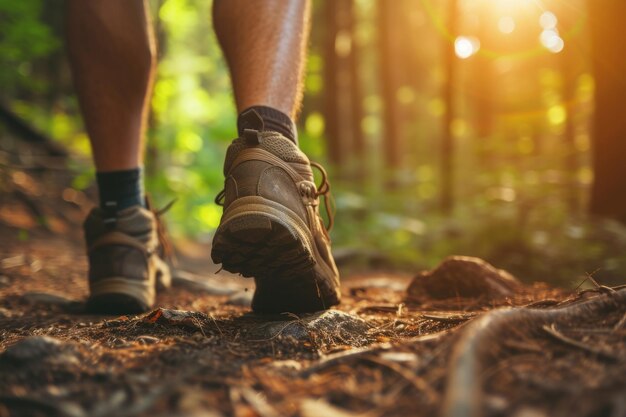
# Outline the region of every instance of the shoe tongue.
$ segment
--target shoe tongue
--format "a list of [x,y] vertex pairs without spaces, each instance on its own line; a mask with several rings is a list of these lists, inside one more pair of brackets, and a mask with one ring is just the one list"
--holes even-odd
[[116,229],[132,236],[146,243],[152,240],[151,236],[154,230],[156,230],[156,221],[154,215],[148,210],[140,206],[134,206],[127,209],[119,211],[118,214]]

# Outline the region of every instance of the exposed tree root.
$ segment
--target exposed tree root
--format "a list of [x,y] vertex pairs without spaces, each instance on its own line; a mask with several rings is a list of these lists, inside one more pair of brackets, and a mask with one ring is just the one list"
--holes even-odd
[[445,396],[443,415],[447,417],[483,416],[484,405],[482,400],[484,373],[504,347],[502,342],[521,332],[535,334],[544,331],[544,327],[558,323],[600,317],[608,312],[617,311],[626,311],[626,288],[616,291],[608,292],[588,300],[580,301],[561,307],[550,309],[541,309],[519,308],[494,310],[468,324],[462,332],[453,352]]

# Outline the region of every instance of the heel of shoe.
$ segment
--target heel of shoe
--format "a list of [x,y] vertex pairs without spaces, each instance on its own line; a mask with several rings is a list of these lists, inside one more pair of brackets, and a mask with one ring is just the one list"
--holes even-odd
[[279,276],[290,276],[311,269],[315,264],[312,246],[312,239],[306,225],[297,215],[279,204],[261,197],[243,197],[234,202],[225,212],[214,237],[211,256],[215,263],[221,263],[224,269],[248,277]]
[[156,296],[153,283],[131,280],[121,277],[112,277],[99,280],[90,284],[90,296],[86,303],[87,311],[104,314],[132,314],[144,312],[148,310],[154,305]]
[[213,243],[212,256],[214,262],[221,263],[224,269],[231,272],[239,273],[245,277],[256,277],[280,274],[291,271],[295,273],[312,268],[315,262],[311,253],[298,235],[289,227],[277,219],[262,213],[251,213],[235,217],[223,223],[216,233]]

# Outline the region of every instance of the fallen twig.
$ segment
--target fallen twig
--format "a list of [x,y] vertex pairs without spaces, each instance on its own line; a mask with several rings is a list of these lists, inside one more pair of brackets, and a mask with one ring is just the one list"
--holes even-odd
[[426,314],[421,314],[421,317],[430,320],[434,320],[447,323],[457,323],[466,321],[472,318],[476,317],[477,313],[452,314],[442,313],[428,313]]

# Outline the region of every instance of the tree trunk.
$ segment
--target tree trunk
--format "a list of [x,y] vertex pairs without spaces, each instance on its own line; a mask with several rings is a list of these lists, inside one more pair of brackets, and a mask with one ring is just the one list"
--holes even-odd
[[448,214],[452,212],[454,204],[453,195],[453,180],[454,176],[453,165],[454,143],[452,129],[452,123],[454,115],[454,102],[453,85],[455,81],[456,57],[455,53],[454,40],[456,37],[456,32],[458,16],[458,4],[457,0],[448,0],[448,27],[451,34],[451,39],[444,39],[444,60],[445,81],[443,92],[443,98],[445,106],[445,113],[443,117],[442,124],[441,161],[441,182],[440,209],[444,214]]
[[[562,97],[563,101],[566,105],[567,113],[563,135],[563,139],[566,150],[564,165],[567,181],[566,197],[568,206],[570,212],[577,215],[580,214],[580,199],[577,175],[580,165],[575,141],[577,108],[575,100],[576,90],[576,80],[580,72],[580,67],[576,59],[579,54],[580,45],[576,45],[573,41],[566,45],[564,49],[560,54],[560,59],[561,73],[563,78]],[[564,10],[563,14],[568,13],[568,10]]]
[[[480,53],[473,57],[474,63],[474,86],[471,87],[474,95],[474,119],[476,135],[480,143],[484,143],[486,139],[490,138],[493,132],[493,86],[495,75],[493,65],[492,58],[483,53]],[[481,11],[480,20],[480,27],[478,37],[483,47],[488,48],[493,48],[490,44],[491,38],[498,35],[493,33],[490,29],[490,23],[492,23],[494,18],[490,16],[491,10],[485,9]]]
[[334,165],[338,166],[343,162],[339,139],[339,108],[338,101],[339,95],[337,89],[338,85],[337,78],[338,58],[336,53],[335,44],[338,31],[337,18],[337,1],[333,0],[325,0],[323,16],[324,15],[326,27],[326,36],[323,49],[324,103],[325,136],[327,143],[327,151],[329,159]]
[[399,15],[395,11],[398,3],[386,0],[379,0],[377,4],[379,36],[379,56],[381,95],[383,103],[383,136],[386,167],[391,173],[401,165],[401,142],[399,132],[398,103],[396,97],[399,76],[398,41],[396,36],[397,26],[395,19]]
[[356,4],[355,0],[349,0],[349,20],[348,25],[351,38],[351,46],[349,58],[350,90],[351,114],[351,126],[353,149],[355,155],[357,159],[357,170],[356,175],[358,180],[363,181],[366,174],[366,163],[365,159],[366,153],[365,139],[362,128],[363,110],[363,95],[361,85],[361,78],[359,73],[360,55],[360,47],[356,33],[358,19],[356,13]]
[[626,43],[622,42],[623,36],[623,18],[626,14],[626,3],[622,0],[608,0],[604,1],[588,0],[588,6],[592,48],[593,70],[595,82],[595,110],[593,118],[593,156],[594,182],[592,187],[590,209],[592,214],[614,218],[626,224],[626,116],[624,112],[624,102],[626,98]]

